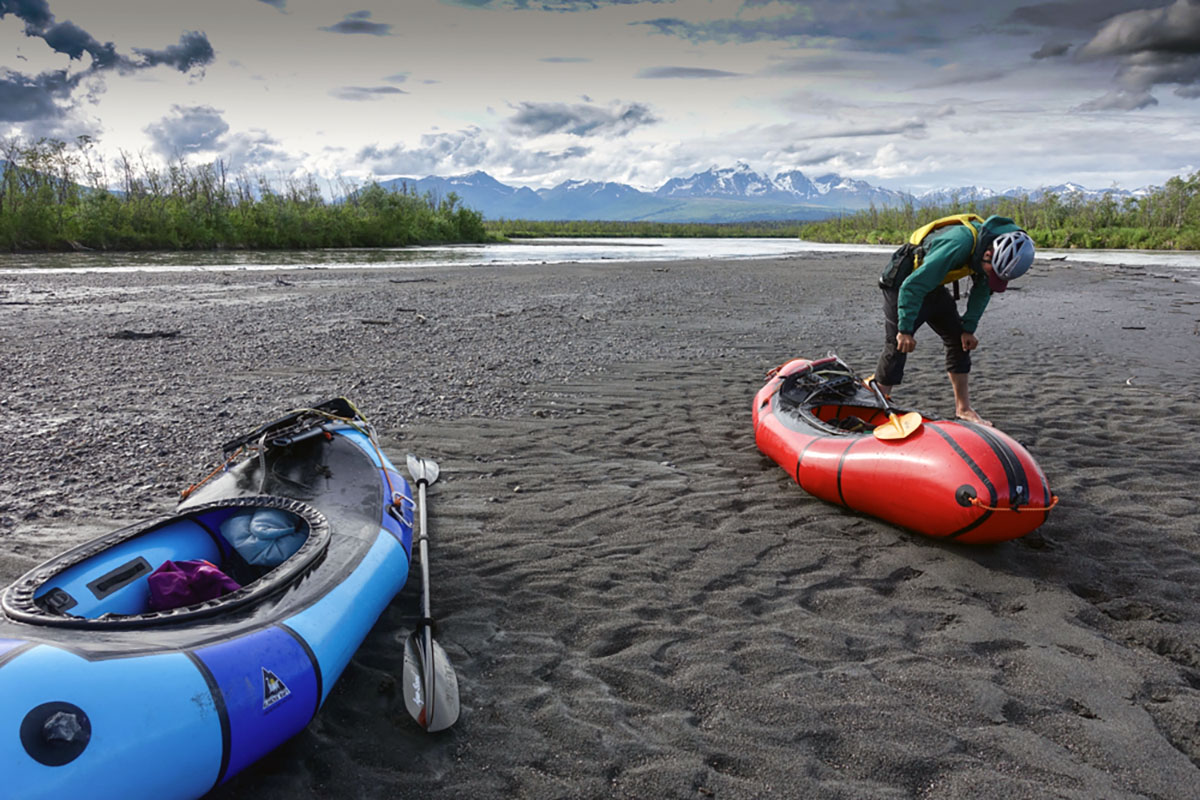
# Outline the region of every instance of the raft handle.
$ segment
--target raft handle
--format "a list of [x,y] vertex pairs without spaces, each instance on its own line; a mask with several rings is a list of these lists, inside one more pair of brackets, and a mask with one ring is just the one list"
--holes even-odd
[[139,556],[130,561],[87,584],[87,588],[91,590],[97,599],[103,599],[133,582],[140,577],[153,571],[152,567],[144,557]]
[[1003,511],[1018,512],[1022,511],[1031,512],[1047,512],[1054,508],[1059,502],[1059,497],[1056,495],[1051,495],[1051,501],[1049,505],[1042,507],[1021,506],[1019,507],[1002,507],[986,505],[980,498],[976,497],[970,498],[970,504],[987,511]]

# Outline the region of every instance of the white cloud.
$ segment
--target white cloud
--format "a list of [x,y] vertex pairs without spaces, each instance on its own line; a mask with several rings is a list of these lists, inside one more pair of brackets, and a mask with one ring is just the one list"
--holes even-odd
[[1136,91],[1114,90],[1079,105],[1074,110],[1083,112],[1115,110],[1124,111],[1140,110],[1158,104],[1158,100],[1147,91]]
[[[188,31],[203,32],[215,55],[202,72],[160,68],[82,78],[88,55],[74,61],[28,36],[12,14],[0,21],[0,77],[63,74],[77,89],[10,94],[0,133],[94,131],[107,151],[182,151],[285,170],[305,168],[331,176],[455,174],[481,168],[510,183],[546,186],[568,178],[619,180],[650,189],[672,177],[742,160],[768,174],[793,168],[833,171],[899,188],[994,183],[998,157],[1012,183],[1054,183],[1090,175],[1132,186],[1165,179],[1200,150],[1192,125],[1200,71],[1184,41],[1200,5],[1180,2],[1155,11],[1132,0],[1004,0],[951,7],[942,0],[881,3],[868,0],[549,3],[529,2],[429,4],[418,15],[401,4],[330,3],[326,0],[211,0],[203,5],[176,0],[48,0],[50,12],[102,43],[112,40],[131,59],[143,45],[163,54]],[[339,21],[368,32],[336,34]]]

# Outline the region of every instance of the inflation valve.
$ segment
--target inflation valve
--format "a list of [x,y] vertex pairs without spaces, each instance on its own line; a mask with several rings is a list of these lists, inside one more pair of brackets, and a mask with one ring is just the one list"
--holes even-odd
[[970,507],[974,505],[974,501],[977,497],[977,493],[973,486],[968,484],[964,484],[957,489],[955,495],[958,504],[965,507]]
[[62,766],[76,759],[88,745],[91,735],[91,724],[85,712],[77,706],[63,702],[51,702],[39,705],[27,713],[20,726],[20,739],[27,753],[38,762],[48,766]]

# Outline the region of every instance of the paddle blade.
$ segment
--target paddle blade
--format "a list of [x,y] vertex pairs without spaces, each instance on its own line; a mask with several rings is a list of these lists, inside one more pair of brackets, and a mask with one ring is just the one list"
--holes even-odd
[[457,720],[460,712],[459,692],[456,674],[443,648],[435,641],[430,638],[432,654],[432,669],[427,672],[425,655],[421,632],[419,629],[409,636],[405,644],[402,684],[406,708],[415,721],[430,733],[450,728]]
[[439,467],[435,460],[419,457],[411,453],[407,455],[407,468],[415,483],[425,483],[429,485],[433,484],[437,479],[439,474]]
[[923,420],[919,412],[912,411],[901,415],[890,413],[890,421],[877,425],[873,430],[875,437],[882,440],[897,440],[906,438],[921,427]]

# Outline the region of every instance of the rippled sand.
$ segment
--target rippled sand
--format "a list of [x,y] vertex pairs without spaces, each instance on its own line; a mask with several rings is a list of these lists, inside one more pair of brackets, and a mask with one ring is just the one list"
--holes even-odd
[[[309,729],[216,793],[219,798],[805,797],[856,798],[1192,797],[1200,772],[1200,525],[1194,476],[1200,472],[1200,287],[1140,270],[1044,261],[985,314],[971,387],[977,408],[1036,455],[1061,503],[1041,529],[1023,540],[979,548],[934,542],[809,497],[754,448],[749,404],[767,369],[792,357],[837,353],[864,373],[872,369],[882,335],[875,259],[839,254],[752,262],[574,265],[393,271],[0,277],[0,362],[7,380],[0,421],[6,452],[0,478],[0,577],[8,580],[58,549],[129,520],[170,510],[176,492],[212,468],[221,442],[285,409],[345,393],[374,421],[394,458],[410,450],[438,460],[443,474],[431,491],[432,587],[438,639],[458,668],[464,715],[452,731],[431,737],[415,729],[397,692],[402,641],[417,611],[415,583],[385,613]],[[953,408],[936,336],[921,330],[901,397],[906,405],[945,415]]]

